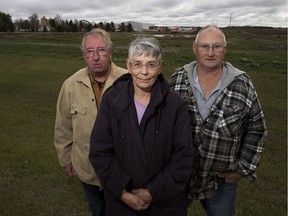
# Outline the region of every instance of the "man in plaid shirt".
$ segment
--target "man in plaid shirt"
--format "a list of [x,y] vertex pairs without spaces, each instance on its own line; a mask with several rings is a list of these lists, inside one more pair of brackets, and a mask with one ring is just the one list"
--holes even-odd
[[199,199],[208,216],[229,216],[233,215],[235,211],[237,182],[242,178],[246,177],[251,181],[256,180],[256,171],[264,146],[264,140],[267,134],[263,113],[256,92],[250,79],[246,73],[234,67],[229,63],[224,61],[224,57],[227,51],[226,40],[225,36],[221,29],[214,25],[208,25],[199,31],[193,44],[193,51],[197,60],[178,68],[172,75],[169,81],[170,87],[181,95],[185,101],[188,108],[196,152],[192,177],[190,185],[190,195],[193,200]]

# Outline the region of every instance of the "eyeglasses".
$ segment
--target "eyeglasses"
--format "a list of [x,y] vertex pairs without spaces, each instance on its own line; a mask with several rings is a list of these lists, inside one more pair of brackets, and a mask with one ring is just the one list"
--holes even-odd
[[209,44],[201,45],[197,45],[196,43],[197,48],[198,46],[199,51],[206,52],[208,52],[211,47],[212,51],[217,52],[222,52],[226,46],[219,45],[215,44],[217,45],[207,45]]
[[86,50],[86,56],[88,57],[92,57],[95,55],[96,51],[99,56],[103,56],[107,55],[108,51],[108,49],[106,48],[97,48],[96,50],[92,49],[90,49]]
[[155,62],[148,62],[145,64],[144,64],[141,62],[136,62],[134,63],[129,63],[131,67],[135,70],[139,70],[143,68],[144,65],[147,69],[147,70],[152,71],[158,70],[156,69],[159,68],[160,64]]

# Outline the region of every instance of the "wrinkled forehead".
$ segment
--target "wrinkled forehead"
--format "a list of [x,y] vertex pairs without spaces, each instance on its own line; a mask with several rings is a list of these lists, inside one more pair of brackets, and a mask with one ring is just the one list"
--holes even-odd
[[140,59],[144,60],[143,59],[151,61],[153,60],[157,60],[157,56],[153,54],[153,52],[152,51],[148,52],[146,51],[145,53],[142,49],[142,51],[137,52],[136,51],[132,57],[132,59]]
[[94,44],[103,46],[107,46],[107,42],[106,41],[103,37],[103,36],[95,34],[89,34],[91,35],[87,35],[87,37],[85,39],[84,43],[85,45],[90,44],[88,45]]
[[134,56],[138,56],[149,57],[155,57],[156,59],[156,57],[152,50],[136,50],[136,53],[135,51]]
[[211,27],[206,29],[199,33],[198,40],[199,43],[210,42],[226,43],[225,37],[224,33],[220,30],[216,28]]

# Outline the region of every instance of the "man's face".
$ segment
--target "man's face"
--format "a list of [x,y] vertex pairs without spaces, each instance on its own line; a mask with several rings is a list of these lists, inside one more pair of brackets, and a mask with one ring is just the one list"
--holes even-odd
[[193,46],[193,51],[195,55],[199,65],[199,67],[207,71],[214,70],[220,67],[221,67],[224,57],[226,53],[227,49],[222,32],[215,28],[211,27],[202,31],[199,36],[197,41],[197,45],[194,41]]
[[112,48],[107,49],[107,44],[102,37],[93,35],[90,35],[86,37],[86,39],[84,45],[83,55],[87,65],[90,73],[94,76],[105,76],[108,72],[109,70],[112,57]]

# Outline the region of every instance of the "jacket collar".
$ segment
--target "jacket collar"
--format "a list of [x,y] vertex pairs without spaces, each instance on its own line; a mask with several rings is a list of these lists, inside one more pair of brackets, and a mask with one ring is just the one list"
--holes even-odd
[[[118,68],[113,62],[111,62],[111,66],[109,74],[105,82],[104,88],[103,91],[106,91],[107,88],[111,86],[114,81],[115,80],[119,77],[119,73]],[[78,76],[77,81],[80,83],[82,83],[88,87],[91,87],[91,80],[90,82],[88,67],[84,68],[84,73]]]
[[[130,105],[131,107],[131,103],[134,103],[134,90],[133,83],[131,75],[127,73],[121,77],[113,84],[114,90],[117,94],[113,101],[113,106],[120,117],[122,112],[124,114],[127,110]],[[161,73],[158,77],[151,90],[151,97],[147,109],[150,109],[151,113],[153,113],[158,105],[162,102],[164,97],[167,93],[169,90],[168,84],[166,82],[162,74]]]

